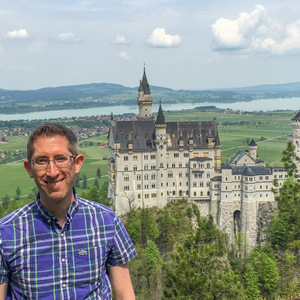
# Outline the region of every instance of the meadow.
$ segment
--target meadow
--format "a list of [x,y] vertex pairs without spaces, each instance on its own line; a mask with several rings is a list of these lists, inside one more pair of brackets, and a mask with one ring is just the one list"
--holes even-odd
[[[265,161],[267,165],[274,166],[281,166],[282,151],[286,148],[287,136],[292,133],[291,123],[291,119],[296,113],[292,111],[280,111],[257,114],[258,113],[240,114],[222,113],[214,111],[207,112],[203,112],[195,110],[185,110],[173,112],[165,112],[166,121],[210,121],[215,118],[218,125],[218,130],[222,148],[222,162],[224,163],[228,156],[232,157],[234,152],[241,150],[245,151],[253,138],[258,146],[257,152],[260,159]],[[85,141],[94,142],[92,146],[84,141],[80,141],[80,151],[85,157],[85,161],[80,172],[81,177],[86,174],[88,180],[88,187],[93,187],[98,168],[100,168],[102,177],[99,181],[100,187],[107,179],[107,159],[109,156],[108,149],[98,147],[97,142],[107,142],[107,136],[90,138]],[[26,195],[30,193],[35,186],[33,180],[29,178],[23,166],[23,160],[5,165],[0,165],[0,201],[6,194],[11,197],[15,197],[17,187],[21,188],[21,195]],[[27,137],[10,136],[6,137],[8,144],[0,144],[0,153],[3,151],[14,151],[18,149],[26,151],[26,147]],[[77,189],[79,193],[83,190],[80,188]],[[87,146],[81,145],[87,144]]]

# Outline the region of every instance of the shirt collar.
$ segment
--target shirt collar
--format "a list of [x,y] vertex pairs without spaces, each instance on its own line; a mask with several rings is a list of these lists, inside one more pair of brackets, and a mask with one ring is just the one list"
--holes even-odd
[[[41,215],[48,223],[52,220],[57,220],[55,216],[50,213],[44,206],[41,202],[40,199],[40,193],[38,193],[38,194],[35,201],[37,206],[38,211]],[[72,219],[78,210],[79,206],[78,201],[79,198],[75,188],[73,188],[74,200],[71,204],[66,215],[68,221],[70,222],[73,220]]]

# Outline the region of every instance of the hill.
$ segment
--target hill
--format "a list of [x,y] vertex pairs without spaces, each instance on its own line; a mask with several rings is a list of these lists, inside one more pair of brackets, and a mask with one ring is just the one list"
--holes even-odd
[[[87,84],[37,89],[38,90],[10,90],[0,89],[0,108],[2,113],[20,113],[34,111],[39,111],[76,108],[82,108],[112,105],[131,105],[136,104],[136,100],[138,87],[130,88],[119,84],[107,83],[93,83]],[[300,97],[300,83],[286,83],[288,84],[266,85],[262,85],[258,86],[217,90],[174,90],[169,88],[154,86],[150,86],[152,95],[155,100],[161,99],[165,103],[175,103],[179,102],[188,103],[214,102],[225,103],[230,103],[244,101],[251,101],[255,99],[265,98],[283,98]]]

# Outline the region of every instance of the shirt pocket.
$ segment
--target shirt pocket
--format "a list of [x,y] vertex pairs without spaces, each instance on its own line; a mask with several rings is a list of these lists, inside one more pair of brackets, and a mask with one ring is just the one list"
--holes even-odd
[[109,251],[109,249],[106,244],[102,245],[96,244],[94,245],[86,244],[82,244],[73,248],[72,255],[73,255],[74,263],[75,283],[76,285],[89,284],[95,283],[95,281],[98,281],[105,277],[106,273],[106,263]]

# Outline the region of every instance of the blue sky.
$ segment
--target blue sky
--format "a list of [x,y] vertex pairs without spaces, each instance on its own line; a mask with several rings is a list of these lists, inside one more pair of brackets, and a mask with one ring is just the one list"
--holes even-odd
[[283,1],[265,0],[258,1],[246,0],[85,0],[0,0],[0,88],[25,90],[49,87],[100,82],[116,83],[132,87],[138,86],[145,63],[149,84],[176,89],[199,89],[222,88],[293,82],[300,81],[300,0],[287,0]]

